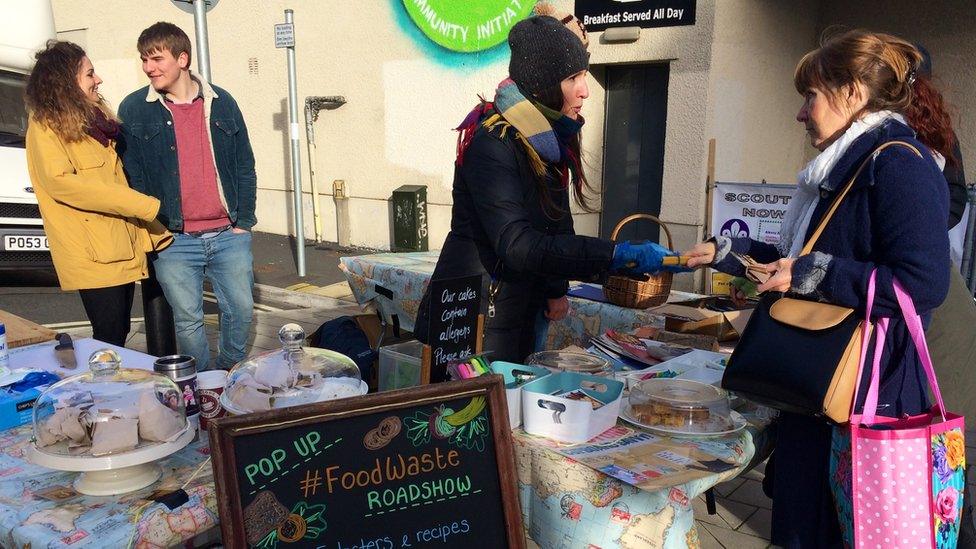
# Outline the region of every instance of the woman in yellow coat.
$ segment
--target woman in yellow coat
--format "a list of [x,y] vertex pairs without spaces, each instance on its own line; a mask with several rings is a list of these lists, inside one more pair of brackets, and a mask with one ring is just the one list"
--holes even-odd
[[160,204],[157,199],[130,189],[114,147],[119,125],[97,90],[101,82],[83,49],[73,43],[52,41],[36,57],[36,64],[27,82],[26,99],[30,117],[26,140],[28,166],[49,241],[52,257],[63,290],[79,290],[95,339],[122,346],[128,334],[135,281],[145,279],[148,273],[146,253],[166,246],[173,237],[155,220]]

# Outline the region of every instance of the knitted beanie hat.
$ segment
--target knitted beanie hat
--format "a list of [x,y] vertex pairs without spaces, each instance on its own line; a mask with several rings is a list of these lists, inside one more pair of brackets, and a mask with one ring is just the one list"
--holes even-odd
[[584,47],[588,49],[589,42],[586,30],[581,20],[571,13],[561,11],[548,2],[543,1],[539,1],[533,9],[533,14],[539,16],[549,16],[558,20],[577,35],[582,42]]
[[580,38],[559,20],[549,16],[533,16],[519,22],[509,31],[508,41],[511,51],[509,75],[526,93],[535,94],[559,85],[562,80],[580,71],[588,68],[588,53]]

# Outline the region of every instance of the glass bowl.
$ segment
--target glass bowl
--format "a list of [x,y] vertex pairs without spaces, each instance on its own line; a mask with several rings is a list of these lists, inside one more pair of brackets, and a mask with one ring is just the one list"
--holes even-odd
[[335,351],[301,346],[305,337],[305,331],[297,324],[287,324],[278,331],[283,348],[246,359],[230,370],[220,403],[230,414],[239,415],[361,395],[367,392],[368,386],[361,378],[360,370],[352,359]]
[[526,364],[542,366],[553,372],[565,371],[598,376],[608,376],[612,374],[612,368],[609,361],[591,354],[583,352],[563,351],[541,351],[529,355],[526,360]]
[[106,495],[122,493],[141,488],[155,482],[162,473],[153,462],[185,447],[195,437],[195,430],[188,424],[185,413],[185,398],[174,381],[163,375],[147,370],[122,368],[121,358],[113,349],[96,350],[89,358],[89,372],[67,378],[52,385],[39,395],[33,410],[33,438],[26,454],[31,462],[53,469],[88,472],[74,481],[78,491],[89,495]]

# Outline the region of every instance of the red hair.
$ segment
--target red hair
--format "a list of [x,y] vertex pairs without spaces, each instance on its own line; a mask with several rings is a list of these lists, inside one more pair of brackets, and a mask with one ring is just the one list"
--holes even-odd
[[956,144],[956,137],[953,131],[951,118],[943,96],[933,85],[930,79],[919,74],[913,84],[913,95],[911,103],[905,108],[903,113],[909,124],[916,132],[918,139],[931,149],[939,153],[946,159],[947,163],[956,166],[959,160],[954,156],[954,148]]

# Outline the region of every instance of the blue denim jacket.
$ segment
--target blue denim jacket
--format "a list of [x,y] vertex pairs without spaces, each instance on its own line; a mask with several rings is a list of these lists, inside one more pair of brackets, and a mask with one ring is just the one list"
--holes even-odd
[[[128,95],[120,104],[119,114],[123,124],[117,147],[130,185],[134,189],[157,198],[162,202],[157,219],[172,231],[181,231],[183,227],[179,170],[172,116],[163,99],[150,85]],[[250,230],[255,224],[256,178],[254,158],[243,116],[235,100],[227,91],[211,85],[194,75],[201,87],[214,157],[221,199],[234,227]]]

